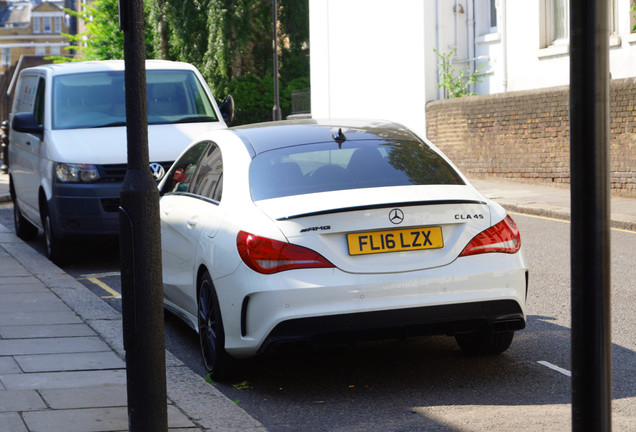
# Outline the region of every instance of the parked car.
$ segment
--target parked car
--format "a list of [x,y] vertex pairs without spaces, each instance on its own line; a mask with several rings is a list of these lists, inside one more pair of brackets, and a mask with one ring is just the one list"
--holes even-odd
[[159,186],[165,307],[186,321],[199,335],[203,361],[216,380],[233,375],[237,360],[291,345],[438,334],[453,335],[463,351],[472,354],[498,354],[508,349],[515,331],[525,328],[528,272],[521,248],[520,233],[515,223],[502,207],[481,195],[436,147],[400,125],[384,122],[321,122],[309,120],[259,124],[210,132],[183,152]]
[[[116,235],[118,231],[118,215],[119,195],[127,163],[126,115],[123,61],[101,61],[47,65],[26,69],[20,72],[12,108],[10,136],[10,189],[14,204],[14,216],[17,235],[24,239],[33,239],[40,229],[44,230],[48,256],[54,262],[61,263],[68,258],[68,239],[90,235]],[[162,61],[146,61],[149,153],[153,174],[159,180],[181,152],[199,135],[207,131],[226,127],[222,114],[203,78],[191,64]]]

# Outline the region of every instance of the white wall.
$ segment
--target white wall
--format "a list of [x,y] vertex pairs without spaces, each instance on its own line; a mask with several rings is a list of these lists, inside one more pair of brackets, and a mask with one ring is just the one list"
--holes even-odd
[[427,34],[431,34],[430,28],[425,30],[424,2],[420,0],[402,0],[398,2],[382,0],[310,0],[310,21],[312,114],[313,118],[372,118],[401,122],[424,136],[425,130],[426,75],[427,71],[425,50],[432,50],[432,45],[426,41]]
[[[432,49],[444,52],[456,47],[456,68],[471,67],[486,63],[484,70],[488,72],[483,82],[475,87],[478,95],[567,85],[569,81],[569,58],[567,45],[546,48],[542,30],[544,9],[550,5],[550,0],[497,0],[497,28],[491,29],[484,21],[488,19],[489,0],[310,0],[310,20],[312,114],[314,118],[379,118],[403,123],[421,135],[425,135],[425,105],[427,101],[442,98],[442,93],[438,88],[438,60]],[[636,34],[630,32],[630,0],[616,0],[618,15],[617,33],[611,38],[610,57],[610,71],[614,79],[636,76]]]

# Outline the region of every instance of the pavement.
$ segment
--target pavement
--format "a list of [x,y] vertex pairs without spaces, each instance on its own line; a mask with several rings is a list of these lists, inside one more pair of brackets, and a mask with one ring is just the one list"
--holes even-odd
[[[122,319],[120,314],[74,279],[18,238],[13,228],[0,225],[0,432],[81,432],[94,431],[111,432],[128,430],[125,358],[122,339]],[[167,401],[169,432],[200,431],[225,431],[265,432],[266,428],[166,350]],[[472,184],[486,196],[494,199],[510,211],[562,219],[569,219],[569,188],[534,184],[496,178],[471,178]],[[636,199],[613,196],[611,200],[612,227],[636,231]],[[0,173],[0,203],[10,201],[8,175]]]
[[[129,431],[127,401],[125,352],[123,346],[121,314],[16,236],[13,227],[0,224],[0,432],[120,432]],[[187,367],[170,352],[166,351],[167,410],[169,432],[266,432],[266,428],[205,380]],[[0,204],[10,201],[8,175],[0,173]]]

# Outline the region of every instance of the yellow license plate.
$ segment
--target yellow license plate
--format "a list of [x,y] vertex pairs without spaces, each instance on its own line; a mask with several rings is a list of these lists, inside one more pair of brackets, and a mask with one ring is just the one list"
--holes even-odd
[[351,233],[347,235],[348,246],[350,255],[356,255],[416,250],[442,248],[444,246],[441,227],[418,227],[405,229],[369,232]]

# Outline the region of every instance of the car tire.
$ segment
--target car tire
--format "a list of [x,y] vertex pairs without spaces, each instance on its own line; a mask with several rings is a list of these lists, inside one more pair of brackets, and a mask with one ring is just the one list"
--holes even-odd
[[212,379],[219,381],[231,379],[236,374],[237,361],[226,352],[224,347],[225,343],[225,336],[218,299],[212,280],[207,270],[200,278],[197,291],[198,295],[197,301],[198,305],[198,325],[200,345],[204,364]]
[[484,332],[464,333],[455,335],[456,342],[464,353],[468,355],[472,355],[483,356],[500,354],[507,350],[511,345],[514,335],[512,330],[507,332]]
[[70,249],[66,241],[61,239],[55,235],[55,231],[53,227],[52,219],[48,208],[45,208],[42,216],[42,220],[44,229],[45,241],[47,256],[52,262],[59,266],[66,264],[70,261]]
[[21,239],[27,241],[32,240],[37,237],[38,232],[38,228],[32,224],[23,216],[18,203],[16,199],[14,202],[13,217],[14,215],[14,224],[17,236]]

